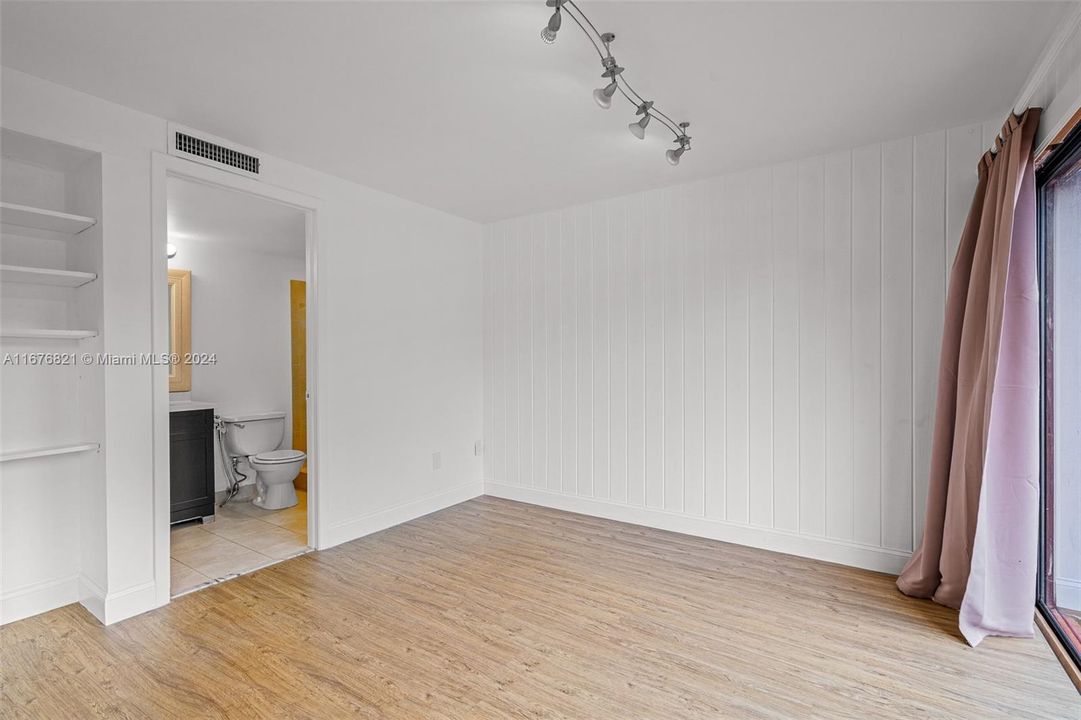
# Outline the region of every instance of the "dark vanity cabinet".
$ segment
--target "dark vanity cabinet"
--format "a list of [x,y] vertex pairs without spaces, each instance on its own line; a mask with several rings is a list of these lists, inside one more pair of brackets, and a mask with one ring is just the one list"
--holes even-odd
[[175,523],[193,519],[212,517],[215,511],[214,440],[214,412],[211,408],[198,410],[176,411],[170,413],[170,480],[171,490],[170,522]]

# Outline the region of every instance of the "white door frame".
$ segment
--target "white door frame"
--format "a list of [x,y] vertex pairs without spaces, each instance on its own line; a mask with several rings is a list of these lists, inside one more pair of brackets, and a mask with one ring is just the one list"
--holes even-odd
[[[245,193],[297,208],[305,213],[306,281],[307,414],[308,494],[307,515],[308,546],[318,549],[324,546],[319,524],[320,512],[317,393],[318,342],[317,271],[318,222],[322,202],[317,198],[178,157],[155,152],[152,157],[151,197],[152,207],[152,346],[155,357],[169,352],[169,328],[166,245],[167,241],[167,178],[173,177]],[[170,527],[169,410],[168,367],[156,364],[153,369],[153,487],[154,571],[157,606],[170,602]]]

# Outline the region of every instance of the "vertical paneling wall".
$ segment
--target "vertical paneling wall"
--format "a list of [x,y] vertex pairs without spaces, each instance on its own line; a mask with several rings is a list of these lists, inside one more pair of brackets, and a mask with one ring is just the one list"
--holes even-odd
[[898,570],[922,532],[947,272],[972,199],[978,159],[999,125],[988,122],[498,223],[485,228],[485,479],[488,493],[885,570]]

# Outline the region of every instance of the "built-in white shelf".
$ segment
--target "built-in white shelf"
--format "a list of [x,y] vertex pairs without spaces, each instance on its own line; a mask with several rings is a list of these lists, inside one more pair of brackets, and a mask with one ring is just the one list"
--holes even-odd
[[95,337],[97,334],[97,330],[72,330],[50,329],[0,329],[0,338],[42,339],[49,340],[77,340]]
[[78,444],[38,448],[15,451],[6,451],[0,452],[0,462],[4,462],[68,454],[91,451],[95,451],[99,449],[99,443],[84,443]]
[[0,223],[68,234],[77,234],[96,224],[95,218],[71,214],[40,208],[4,202],[0,202]]
[[84,285],[96,279],[96,273],[0,264],[0,282],[7,283],[15,283],[34,284],[72,288]]

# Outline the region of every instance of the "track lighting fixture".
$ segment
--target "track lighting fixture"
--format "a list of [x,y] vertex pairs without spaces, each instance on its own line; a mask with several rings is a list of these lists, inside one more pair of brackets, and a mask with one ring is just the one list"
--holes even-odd
[[547,24],[541,31],[541,36],[544,42],[548,44],[554,43],[557,37],[557,34],[561,26],[561,8],[566,0],[547,0],[546,5],[555,9]]
[[593,45],[605,69],[601,76],[609,81],[605,87],[595,89],[592,94],[594,100],[603,110],[611,107],[612,99],[618,92],[637,108],[636,113],[640,118],[628,125],[629,130],[637,139],[644,139],[646,129],[653,117],[672,133],[679,147],[665,152],[668,163],[678,165],[682,156],[690,149],[689,138],[685,131],[689,123],[677,123],[664,113],[654,108],[652,101],[647,101],[633,89],[623,76],[624,68],[620,67],[612,55],[610,47],[616,36],[611,33],[600,33],[578,6],[574,0],[546,0],[546,6],[554,8],[554,12],[541,34],[543,40],[550,44],[554,42],[562,20],[561,15],[563,11],[579,26]]

